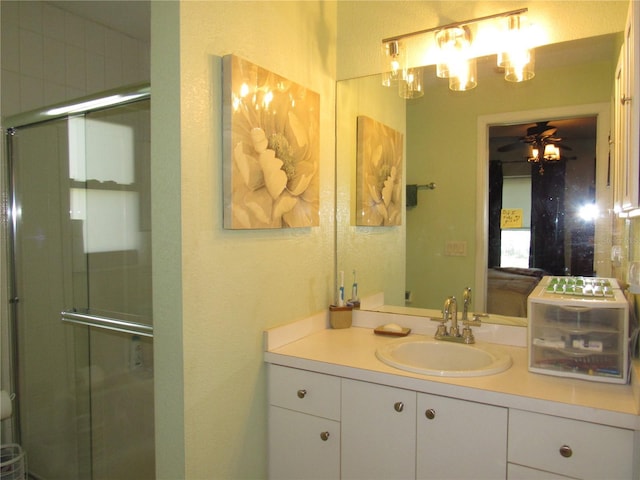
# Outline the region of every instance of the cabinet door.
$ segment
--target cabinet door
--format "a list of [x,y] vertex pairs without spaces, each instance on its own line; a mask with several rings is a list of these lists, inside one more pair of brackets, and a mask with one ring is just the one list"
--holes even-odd
[[614,159],[613,181],[614,209],[617,213],[622,211],[625,198],[625,194],[628,190],[628,183],[626,179],[628,175],[627,169],[629,164],[625,161],[628,157],[628,145],[625,127],[627,122],[625,115],[628,109],[625,108],[626,99],[625,94],[625,83],[626,69],[624,64],[625,58],[625,50],[623,46],[620,52],[615,72],[614,97],[614,122],[613,126],[614,136]]
[[418,394],[417,423],[417,479],[497,479],[506,477],[508,412],[505,408],[427,394]]
[[640,77],[637,70],[640,59],[640,52],[637,45],[637,41],[640,3],[636,1],[631,1],[624,33],[625,37],[622,49],[622,84],[623,94],[620,100],[622,104],[622,141],[626,143],[621,152],[624,156],[622,166],[625,177],[623,187],[623,200],[622,209],[627,210],[638,208],[639,204],[640,162],[640,142],[639,138],[640,130]]
[[340,426],[339,422],[285,409],[279,407],[269,406],[268,470],[270,480],[340,479]]
[[343,379],[342,390],[342,431],[341,466],[343,479],[389,480],[414,479],[415,475],[416,405],[416,392],[357,381]]

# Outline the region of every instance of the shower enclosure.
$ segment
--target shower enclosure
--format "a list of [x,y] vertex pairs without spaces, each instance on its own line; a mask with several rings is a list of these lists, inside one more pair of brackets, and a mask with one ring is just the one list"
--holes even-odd
[[151,263],[149,89],[143,85],[124,91],[113,92],[39,112],[17,116],[6,120],[9,195],[9,236],[12,367],[13,392],[17,393],[13,427],[26,454],[29,473],[35,479],[154,479],[153,338],[151,290]]

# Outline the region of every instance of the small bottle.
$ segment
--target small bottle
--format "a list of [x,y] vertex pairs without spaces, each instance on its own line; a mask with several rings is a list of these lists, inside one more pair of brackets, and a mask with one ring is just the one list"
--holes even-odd
[[130,371],[134,371],[142,369],[144,367],[142,347],[140,336],[134,335],[131,337],[130,354]]

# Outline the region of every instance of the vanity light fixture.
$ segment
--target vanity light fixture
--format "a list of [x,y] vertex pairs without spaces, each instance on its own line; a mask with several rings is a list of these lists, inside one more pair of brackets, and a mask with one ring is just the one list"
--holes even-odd
[[520,82],[532,79],[535,75],[535,51],[531,48],[530,41],[530,25],[525,14],[513,14],[505,17],[505,36],[503,44],[505,49],[497,54],[497,66],[504,69],[505,75],[505,80],[513,82]]
[[405,44],[398,40],[393,40],[382,44],[382,64],[383,68],[382,81],[382,85],[389,87],[397,85],[399,95],[404,98],[417,98],[424,94],[422,69],[409,67]]
[[405,44],[396,39],[382,44],[382,55],[381,55],[383,74],[382,75],[382,82],[383,86],[389,87],[397,84],[399,79],[402,75],[403,63],[406,63],[406,55]]
[[476,74],[477,75],[476,59],[471,57],[471,32],[468,25],[446,28],[436,32],[435,36],[439,52],[439,60],[436,66],[436,74],[438,78],[449,78],[449,88],[454,91],[462,91],[469,90],[477,86]]
[[398,92],[400,96],[407,99],[420,97],[424,95],[423,80],[423,72],[421,68],[408,68],[402,70],[402,75],[398,82]]
[[473,44],[472,25],[476,30],[476,38],[483,24],[492,23],[490,30],[496,30],[495,23],[500,20],[504,25],[503,31],[500,37],[495,39],[495,46],[493,50],[497,55],[499,68],[504,69],[505,80],[512,82],[519,82],[531,79],[534,75],[534,51],[530,45],[529,23],[526,16],[528,8],[521,9],[495,14],[382,39],[383,76],[382,81],[383,86],[399,85],[398,90],[401,97],[408,98],[415,98],[423,95],[421,60],[413,61],[419,65],[410,65],[406,39],[417,36],[433,33],[438,57],[436,61],[436,77],[448,79],[450,89],[454,91],[467,91],[477,86],[477,72],[476,59],[478,52],[474,53]]

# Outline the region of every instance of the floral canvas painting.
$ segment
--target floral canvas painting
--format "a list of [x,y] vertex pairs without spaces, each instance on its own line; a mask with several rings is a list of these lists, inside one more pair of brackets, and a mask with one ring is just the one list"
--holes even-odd
[[319,94],[234,55],[223,56],[223,124],[224,227],[230,229],[265,229],[319,226]]
[[356,199],[356,225],[363,226],[390,226],[401,225],[402,220],[403,160],[403,134],[377,121],[365,116],[357,116],[357,176]]

